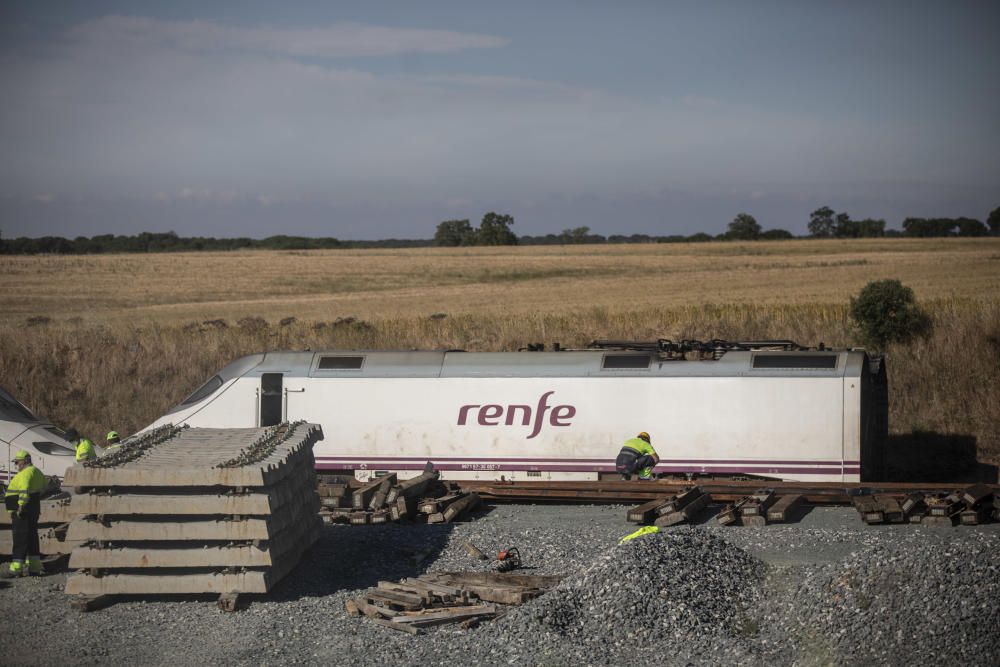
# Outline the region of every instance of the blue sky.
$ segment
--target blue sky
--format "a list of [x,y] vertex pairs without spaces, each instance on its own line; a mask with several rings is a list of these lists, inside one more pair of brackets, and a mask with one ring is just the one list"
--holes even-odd
[[281,233],[359,238],[428,238],[440,220],[480,217],[491,209],[514,216],[518,234],[542,234],[585,225],[602,234],[721,232],[738,212],[751,212],[763,226],[804,233],[809,212],[825,204],[858,218],[881,217],[893,228],[906,216],[968,216],[982,219],[1000,203],[1000,40],[1000,2],[359,2],[275,3],[7,2],[0,5],[0,228],[5,236],[82,235],[173,230],[183,235],[260,236]]

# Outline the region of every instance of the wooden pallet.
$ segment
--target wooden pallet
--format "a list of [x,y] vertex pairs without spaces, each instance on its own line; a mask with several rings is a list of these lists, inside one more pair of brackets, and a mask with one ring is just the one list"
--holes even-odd
[[424,628],[451,623],[461,623],[466,626],[499,616],[506,606],[521,604],[538,596],[559,582],[560,577],[491,573],[439,573],[404,579],[399,582],[380,581],[375,588],[358,597],[346,601],[345,609],[350,616],[366,616],[375,623],[394,630],[411,634],[421,634]]

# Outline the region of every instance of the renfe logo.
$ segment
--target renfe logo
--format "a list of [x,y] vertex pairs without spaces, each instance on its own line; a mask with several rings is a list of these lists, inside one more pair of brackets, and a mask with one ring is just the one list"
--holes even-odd
[[508,426],[514,425],[517,415],[520,414],[520,425],[525,426],[533,425],[532,431],[526,438],[531,439],[538,435],[542,427],[546,412],[551,411],[548,416],[548,421],[551,426],[558,427],[570,426],[570,420],[576,415],[576,408],[571,405],[565,405],[549,406],[547,402],[554,391],[548,391],[541,396],[534,411],[531,406],[514,404],[503,406],[498,404],[472,405],[461,405],[458,415],[457,425],[466,426],[470,411],[477,409],[476,419],[479,426],[498,426],[502,423]]

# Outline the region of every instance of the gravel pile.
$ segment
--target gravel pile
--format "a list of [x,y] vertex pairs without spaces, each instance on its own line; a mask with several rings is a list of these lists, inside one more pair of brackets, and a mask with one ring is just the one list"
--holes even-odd
[[[4,664],[147,664],[281,664],[564,665],[673,665],[951,664],[1000,665],[1000,525],[937,530],[908,526],[864,527],[851,507],[814,510],[799,524],[758,528],[679,527],[618,546],[619,538],[635,529],[623,521],[624,507],[500,506],[481,513],[473,521],[441,525],[331,526],[288,580],[238,614],[219,613],[211,597],[122,601],[89,615],[72,611],[62,590],[65,575],[0,584],[0,613],[19,620],[29,608],[31,621],[16,623],[17,632],[0,632],[0,651]],[[518,546],[530,574],[564,574],[564,580],[548,594],[472,631],[448,625],[415,638],[345,614],[343,602],[384,580],[396,580],[430,571],[487,570],[492,564],[472,559],[461,545],[468,540],[488,554]]]
[[738,638],[746,612],[759,601],[765,566],[745,552],[700,529],[648,535],[612,548],[589,566],[537,600],[512,612],[482,633],[486,636],[529,648],[549,661],[557,656],[568,664],[620,664],[624,663],[685,664],[709,653],[713,662],[747,661],[750,647],[741,644]]
[[785,661],[806,664],[878,664],[905,665],[941,662],[968,665],[1000,665],[1000,562],[996,538],[974,533],[962,541],[942,544],[937,540],[887,538],[882,534],[848,555],[844,560],[805,569],[800,575],[802,583],[792,595],[775,596],[765,619],[774,646],[783,640],[784,650],[774,653]]

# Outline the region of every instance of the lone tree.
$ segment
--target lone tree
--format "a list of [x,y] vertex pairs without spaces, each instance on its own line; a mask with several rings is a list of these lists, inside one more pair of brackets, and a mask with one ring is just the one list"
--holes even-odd
[[761,236],[762,229],[753,216],[746,213],[739,213],[728,226],[727,238],[741,240],[756,240]]
[[823,238],[832,237],[835,229],[834,212],[831,208],[825,206],[816,210],[810,214],[810,220],[808,224],[808,228],[811,235],[815,237]]
[[850,315],[858,329],[865,345],[877,350],[884,350],[887,344],[895,342],[905,343],[915,338],[927,335],[930,331],[932,324],[930,316],[920,308],[911,289],[895,279],[869,282],[850,303]]
[[436,245],[441,246],[452,247],[475,244],[475,233],[468,219],[462,220],[451,220],[440,223],[437,227],[434,239]]
[[494,212],[490,212],[484,215],[478,231],[477,238],[479,245],[517,245],[518,242],[517,237],[510,229],[510,225],[514,225],[514,220],[512,216],[498,214]]

